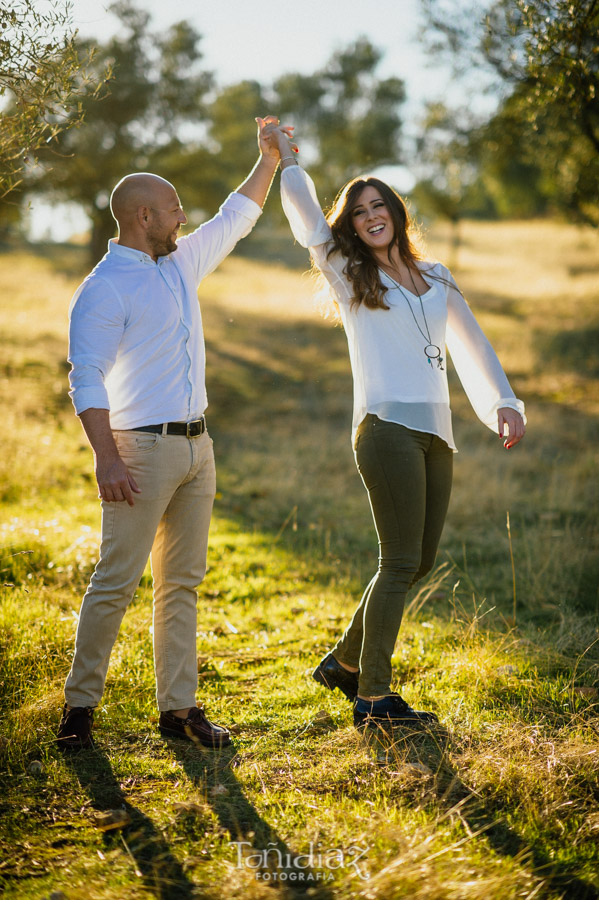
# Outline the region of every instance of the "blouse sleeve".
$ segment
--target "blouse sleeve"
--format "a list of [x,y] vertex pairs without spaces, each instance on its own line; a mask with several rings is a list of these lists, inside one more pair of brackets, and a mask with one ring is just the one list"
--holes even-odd
[[515,396],[496,354],[477,322],[468,304],[459,291],[449,271],[445,269],[444,274],[451,283],[448,294],[447,346],[459,378],[473,408],[480,420],[493,431],[498,432],[497,410],[503,407],[511,408],[520,413],[526,423],[524,403]]
[[337,300],[347,303],[352,299],[353,293],[344,272],[345,260],[338,252],[328,257],[327,252],[331,239],[331,231],[320,206],[312,179],[299,165],[285,167],[281,174],[281,197],[283,209],[287,217],[293,234],[298,243],[309,249],[315,264],[328,282]]

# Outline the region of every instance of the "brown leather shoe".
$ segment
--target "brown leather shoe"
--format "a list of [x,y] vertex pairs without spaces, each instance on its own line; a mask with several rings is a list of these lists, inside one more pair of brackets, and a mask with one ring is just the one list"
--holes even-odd
[[57,736],[58,748],[64,752],[77,752],[81,750],[94,749],[95,745],[91,734],[93,723],[94,707],[74,707],[68,710],[64,704]]
[[170,711],[161,711],[159,719],[159,730],[164,736],[184,738],[213,749],[223,748],[231,744],[230,733],[225,727],[216,725],[208,720],[202,706],[191,709],[186,719],[180,718]]

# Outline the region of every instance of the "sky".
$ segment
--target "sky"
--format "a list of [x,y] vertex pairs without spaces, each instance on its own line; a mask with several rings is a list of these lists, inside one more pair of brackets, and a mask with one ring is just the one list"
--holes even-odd
[[[424,26],[419,0],[377,0],[373,4],[363,0],[169,0],[144,0],[138,4],[150,13],[153,30],[166,29],[180,20],[188,20],[202,36],[203,67],[214,72],[219,87],[244,79],[254,79],[267,86],[284,72],[310,73],[322,67],[334,52],[365,36],[384,53],[377,71],[381,77],[398,76],[406,84],[407,100],[402,109],[405,134],[414,133],[426,100],[458,101],[463,98],[462,88],[453,81],[449,67],[427,54],[420,39]],[[73,24],[81,36],[103,42],[115,33],[119,21],[108,11],[110,3],[103,0],[71,0]],[[61,241],[86,226],[81,212],[62,206],[58,217],[55,209],[50,217],[47,206],[39,201],[30,213],[31,237],[51,236]],[[403,191],[409,191],[414,181],[408,169],[380,172]],[[487,102],[482,95],[469,101]]]
[[[439,89],[441,81],[439,72],[429,67],[417,36],[423,27],[419,0],[379,0],[371,4],[362,0],[210,0],[143,0],[143,8],[149,12],[155,28],[166,28],[180,20],[188,20],[203,37],[201,45],[206,67],[216,72],[221,85],[247,78],[269,83],[285,71],[311,72],[323,65],[334,50],[353,42],[358,36],[365,35],[386,53],[379,70],[382,76],[397,75],[410,83],[410,94],[419,99]],[[109,3],[96,0],[71,0],[74,24],[83,36],[104,40],[115,32],[116,19],[108,12]]]

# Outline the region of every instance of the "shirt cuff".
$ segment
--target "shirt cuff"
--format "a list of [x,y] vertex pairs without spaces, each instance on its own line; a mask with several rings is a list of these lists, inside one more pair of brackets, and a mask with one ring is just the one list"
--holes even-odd
[[81,389],[69,391],[77,417],[86,410],[92,408],[104,409],[111,410],[106,391],[100,388],[93,388]]
[[252,222],[256,222],[259,217],[262,213],[261,207],[251,199],[238,192],[232,192],[226,199],[220,208],[231,210],[242,214]]
[[515,397],[509,398],[502,398],[495,403],[483,421],[489,428],[497,433],[498,424],[497,419],[497,413],[500,408],[509,408],[518,412],[522,417],[525,425],[527,424],[527,420],[525,412],[525,407],[523,401]]

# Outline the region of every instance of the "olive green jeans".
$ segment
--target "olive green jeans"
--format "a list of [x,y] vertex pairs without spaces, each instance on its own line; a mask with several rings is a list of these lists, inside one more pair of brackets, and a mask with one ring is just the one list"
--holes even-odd
[[367,697],[384,695],[390,692],[392,672],[391,660],[400,626],[408,590],[433,567],[448,507],[452,482],[453,452],[441,438],[433,434],[415,431],[368,414],[358,428],[354,449],[358,469],[368,493],[379,543],[379,568],[365,591],[349,626],[332,651],[335,658],[352,667],[359,667],[359,695]]

